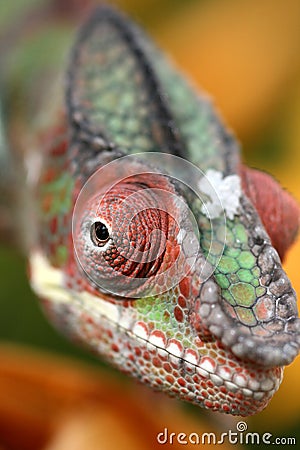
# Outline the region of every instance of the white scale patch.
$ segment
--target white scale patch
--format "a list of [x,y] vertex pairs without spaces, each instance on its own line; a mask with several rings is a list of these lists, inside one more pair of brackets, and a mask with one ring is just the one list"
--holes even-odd
[[187,349],[185,353],[184,358],[187,362],[192,364],[193,365],[197,365],[198,363],[198,359],[195,352],[193,350]]
[[158,336],[154,333],[152,333],[149,338],[149,342],[155,346],[163,349],[165,348],[165,344],[163,338]]
[[139,322],[135,324],[132,331],[136,336],[144,340],[147,340],[148,338],[148,333],[145,326]]
[[180,358],[182,355],[182,350],[176,344],[172,342],[173,343],[168,344],[168,346],[166,348],[167,352],[176,357]]
[[240,199],[242,193],[241,184],[241,178],[237,175],[230,175],[224,178],[222,173],[213,169],[209,169],[204,177],[199,181],[198,186],[201,192],[209,197],[210,200],[205,201],[201,209],[204,214],[211,219],[214,219],[221,216],[224,212],[228,218],[232,220],[239,211]]
[[[31,277],[31,285],[36,294],[42,298],[46,298],[55,303],[75,303],[79,304],[74,293],[64,287],[63,273],[58,269],[51,266],[43,255],[39,252],[35,252],[30,255]],[[95,297],[91,294],[83,291],[79,294],[80,300],[80,307],[82,307],[94,316],[105,316],[110,322],[118,323],[120,319],[119,311],[117,306],[104,300]]]

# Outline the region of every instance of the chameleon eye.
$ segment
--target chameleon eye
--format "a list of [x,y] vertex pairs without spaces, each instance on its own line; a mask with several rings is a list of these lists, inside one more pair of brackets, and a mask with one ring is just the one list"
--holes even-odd
[[[154,171],[135,158],[118,158],[99,169],[88,179],[79,194],[74,209],[72,227],[72,234],[76,260],[92,285],[100,294],[113,295],[119,298],[125,297],[133,299],[166,292],[176,286],[190,271],[198,257],[199,245],[198,225],[191,210],[173,183],[169,177]],[[182,160],[178,170],[182,170]],[[166,162],[170,164],[169,155]],[[156,160],[154,166],[159,165]]]
[[108,228],[105,223],[104,223],[100,221],[96,221],[91,227],[91,239],[94,244],[95,245],[99,247],[103,247],[108,241],[110,238],[110,234]]

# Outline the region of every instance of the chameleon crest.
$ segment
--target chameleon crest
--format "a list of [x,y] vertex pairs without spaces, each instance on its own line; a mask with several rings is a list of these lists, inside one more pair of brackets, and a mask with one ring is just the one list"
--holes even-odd
[[239,415],[252,415],[265,407],[280,385],[284,366],[291,363],[299,352],[300,338],[295,294],[283,269],[277,252],[272,243],[278,243],[278,227],[264,212],[260,201],[259,188],[274,202],[274,209],[281,219],[291,218],[288,233],[277,248],[282,255],[294,238],[298,227],[298,210],[293,200],[268,176],[245,168],[241,163],[237,144],[215,113],[209,100],[197,94],[167,60],[134,24],[111,8],[101,7],[95,11],[80,31],[72,52],[66,78],[67,89],[63,113],[54,115],[50,137],[43,138],[48,150],[36,188],[38,233],[30,257],[32,287],[41,299],[48,315],[64,333],[87,345],[121,370],[156,389],[209,409]]

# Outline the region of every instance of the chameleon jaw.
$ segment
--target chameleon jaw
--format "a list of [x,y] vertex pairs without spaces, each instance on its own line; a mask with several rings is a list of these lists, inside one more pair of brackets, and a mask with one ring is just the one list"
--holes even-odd
[[282,367],[265,368],[238,359],[218,341],[204,343],[195,334],[194,342],[182,343],[176,336],[171,337],[157,328],[150,329],[146,322],[140,319],[133,304],[125,307],[120,302],[112,303],[86,291],[78,292],[66,289],[62,271],[51,266],[40,253],[33,253],[30,259],[33,289],[40,297],[45,299],[43,303],[46,311],[60,330],[88,346],[95,352],[105,357],[119,369],[158,390],[211,410],[245,416],[257,413],[265,407],[281,383],[283,372]]

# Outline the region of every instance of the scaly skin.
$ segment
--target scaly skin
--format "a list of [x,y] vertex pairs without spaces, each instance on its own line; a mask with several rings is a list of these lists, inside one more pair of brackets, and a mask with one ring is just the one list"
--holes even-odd
[[[49,317],[64,333],[89,347],[121,370],[156,389],[209,409],[239,415],[251,415],[263,409],[280,385],[284,365],[289,364],[298,353],[300,341],[295,294],[282,268],[278,255],[271,242],[274,230],[268,236],[268,219],[258,215],[251,193],[256,179],[246,168],[241,169],[238,148],[232,136],[226,131],[205,96],[199,97],[136,27],[114,10],[102,8],[95,11],[80,33],[74,46],[68,71],[66,101],[59,89],[53,94],[47,120],[34,134],[33,147],[48,149],[35,190],[37,207],[30,261],[32,287],[41,299]],[[229,186],[224,211],[209,215],[195,196],[164,174],[161,167],[153,166],[135,156],[121,164],[128,179],[119,181],[108,193],[106,182],[100,177],[78,211],[72,234],[73,211],[84,185],[97,170],[125,155],[134,155],[141,152],[162,152],[186,158],[205,173],[222,199],[224,190]],[[198,222],[200,250],[193,265],[188,262],[184,238],[187,231],[182,207],[175,197],[190,208]],[[292,200],[285,193],[281,218],[291,215],[294,219],[287,241],[291,243],[298,225],[298,212]],[[148,234],[158,229],[164,232],[165,241],[156,240],[158,257],[148,243]],[[174,265],[187,268],[179,281],[172,287],[172,271],[164,273]],[[106,227],[109,237],[99,241],[95,233],[95,220]],[[202,272],[204,260],[215,271]],[[265,175],[265,180],[272,194],[273,185]],[[174,221],[164,209],[170,210],[179,221]],[[157,195],[157,189],[163,189],[166,197]],[[124,237],[123,232],[128,226],[131,234]],[[135,257],[143,252],[147,261]],[[200,191],[207,194],[199,178]],[[141,172],[132,175],[135,165]],[[135,207],[140,209],[134,216]]]

